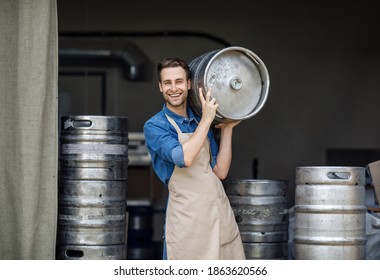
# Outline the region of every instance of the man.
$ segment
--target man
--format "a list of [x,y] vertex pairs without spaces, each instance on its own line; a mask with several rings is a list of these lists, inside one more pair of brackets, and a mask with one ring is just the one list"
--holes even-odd
[[245,259],[241,238],[231,207],[221,182],[227,175],[230,167],[232,155],[232,136],[233,128],[240,122],[223,123],[217,125],[221,132],[219,148],[214,138],[210,127],[215,117],[218,105],[215,98],[211,98],[211,89],[204,98],[202,89],[199,89],[199,97],[202,104],[202,118],[195,116],[188,104],[187,97],[191,86],[189,66],[180,58],[162,59],[158,65],[159,88],[163,95],[165,102],[163,109],[147,121],[144,126],[144,132],[148,149],[151,155],[153,168],[160,179],[168,188],[169,193],[166,217],[164,251],[163,259]]

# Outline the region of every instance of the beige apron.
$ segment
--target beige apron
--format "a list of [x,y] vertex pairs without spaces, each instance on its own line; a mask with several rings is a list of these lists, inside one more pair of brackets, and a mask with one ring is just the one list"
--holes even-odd
[[[201,150],[191,166],[186,168],[180,168],[176,166],[169,182],[169,197],[166,218],[166,225],[165,229],[167,256],[169,260],[180,259],[206,259],[210,260],[225,259],[245,259],[245,256],[239,231],[235,219],[234,214],[224,190],[222,183],[212,170],[210,164],[210,151],[209,142],[206,140]],[[186,142],[193,133],[183,133],[173,119],[167,116],[168,120],[175,128],[178,134],[180,144]]]

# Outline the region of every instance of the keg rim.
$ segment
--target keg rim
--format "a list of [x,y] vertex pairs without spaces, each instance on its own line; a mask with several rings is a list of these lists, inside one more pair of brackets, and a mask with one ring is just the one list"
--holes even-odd
[[85,118],[94,118],[111,119],[115,119],[113,118],[122,119],[128,119],[128,117],[127,116],[109,115],[95,115],[97,114],[91,115],[93,114],[78,115],[68,114],[70,115],[64,115],[61,116],[60,115],[61,119],[66,118],[76,118],[80,119]]
[[225,181],[223,184],[226,191],[227,195],[231,196],[232,195],[238,195],[259,196],[278,196],[285,197],[288,191],[288,181],[284,180],[269,180],[247,179],[230,179]]
[[[61,133],[61,137],[66,134],[72,134],[72,132],[81,132],[86,133],[89,131],[106,131],[108,134],[114,131],[120,134],[128,134],[129,120],[127,116],[115,116],[93,115],[63,115],[60,117],[61,125],[60,123]],[[112,127],[105,126],[104,123],[110,124],[113,123]]]
[[245,179],[226,179],[226,182],[230,183],[234,182],[246,182],[263,183],[283,183],[288,184],[288,181],[283,179],[252,179],[249,178]]
[[333,165],[330,166],[326,165],[307,165],[303,166],[298,166],[296,167],[297,171],[299,169],[343,169],[341,168],[350,169],[357,169],[355,168],[361,169],[365,169],[365,167],[359,166],[355,166]]
[[318,183],[325,184],[338,184],[361,185],[365,185],[365,167],[355,166],[300,166],[296,168],[296,177],[295,179],[296,185],[305,184],[314,184]]

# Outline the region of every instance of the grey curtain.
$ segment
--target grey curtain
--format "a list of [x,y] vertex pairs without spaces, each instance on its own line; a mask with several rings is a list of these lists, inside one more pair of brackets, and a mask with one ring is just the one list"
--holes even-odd
[[0,259],[55,259],[55,254],[57,203],[58,137],[57,133],[58,103],[57,99],[58,91],[58,40],[56,0],[0,0]]

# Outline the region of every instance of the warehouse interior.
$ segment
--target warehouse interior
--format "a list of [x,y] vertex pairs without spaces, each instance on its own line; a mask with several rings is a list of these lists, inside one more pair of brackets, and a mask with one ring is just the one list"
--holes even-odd
[[[378,124],[380,117],[380,83],[379,79],[380,47],[378,10],[369,1],[350,3],[334,1],[289,1],[283,2],[243,0],[229,3],[196,0],[184,3],[171,0],[158,2],[142,0],[67,0],[45,1],[39,0],[34,5],[49,6],[56,10],[57,70],[57,102],[56,128],[59,139],[62,116],[94,115],[128,117],[129,159],[126,197],[130,206],[136,205],[153,214],[143,221],[151,223],[152,244],[150,248],[138,248],[135,258],[160,259],[167,190],[153,172],[142,135],[144,123],[163,107],[164,101],[158,87],[156,64],[162,57],[182,57],[188,62],[208,52],[233,46],[243,47],[255,53],[266,65],[270,81],[268,96],[263,108],[254,116],[241,122],[233,131],[233,158],[227,181],[236,179],[279,180],[287,182],[287,208],[295,205],[296,168],[304,166],[354,166],[363,167],[380,159],[380,132]],[[9,253],[9,247],[3,246],[2,258],[56,258],[50,254]],[[365,187],[374,195],[372,182],[366,169]],[[10,187],[3,171],[2,190]],[[23,235],[10,241],[20,243]],[[6,28],[6,23],[1,21],[0,29]],[[9,111],[4,111],[1,116],[5,118]],[[58,140],[53,150],[59,148]],[[1,130],[11,128],[12,123]],[[373,196],[373,204],[379,204]],[[8,5],[9,9],[20,7]],[[8,71],[2,68],[0,74]]]
[[[264,61],[270,76],[270,87],[267,101],[261,112],[237,126],[233,141],[233,162],[229,176],[238,178],[284,179],[289,181],[291,199],[296,166],[333,164],[364,165],[379,158],[379,132],[376,126],[379,116],[377,108],[378,84],[379,39],[375,35],[379,22],[371,5],[359,4],[346,5],[330,2],[327,6],[320,2],[307,4],[296,1],[275,5],[271,3],[240,1],[233,5],[217,4],[213,1],[192,2],[186,9],[179,9],[174,1],[155,3],[140,1],[98,1],[58,1],[58,21],[60,49],[71,48],[85,50],[111,50],[135,54],[137,63],[141,63],[141,79],[129,79],[123,75],[123,69],[118,67],[100,68],[98,72],[105,71],[106,81],[102,80],[101,75],[67,76],[65,66],[60,67],[59,88],[61,114],[99,114],[128,116],[131,132],[142,132],[144,121],[161,109],[163,102],[157,86],[156,64],[161,57],[178,56],[190,61],[203,53],[228,46],[242,46],[256,53]],[[79,71],[96,71],[97,67],[74,67]],[[67,105],[65,95],[78,99]],[[351,157],[356,152],[359,156]],[[100,34],[91,36],[92,32]]]

